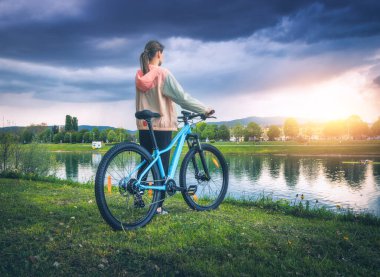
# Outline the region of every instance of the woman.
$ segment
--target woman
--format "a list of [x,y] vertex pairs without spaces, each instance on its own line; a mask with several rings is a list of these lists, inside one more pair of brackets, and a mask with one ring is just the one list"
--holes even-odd
[[[172,131],[177,131],[177,116],[174,104],[175,102],[184,109],[198,113],[203,113],[207,115],[214,113],[214,110],[206,106],[186,93],[171,73],[167,69],[160,67],[164,59],[164,46],[157,41],[149,41],[145,46],[144,52],[140,55],[140,63],[141,69],[137,71],[135,82],[136,84],[136,111],[149,110],[159,113],[162,117],[152,119],[152,125],[159,149],[165,148],[170,144],[172,136]],[[139,131],[139,135],[140,145],[147,149],[152,154],[153,148],[147,125],[144,120],[137,120],[137,127]],[[170,150],[161,156],[163,164],[166,174],[168,171],[170,156]],[[165,191],[161,191],[161,199],[157,211],[158,214],[168,214],[162,207],[165,196]]]

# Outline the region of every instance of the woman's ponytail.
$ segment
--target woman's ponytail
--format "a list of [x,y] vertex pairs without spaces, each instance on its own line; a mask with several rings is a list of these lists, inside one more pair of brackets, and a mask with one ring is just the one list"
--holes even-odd
[[142,71],[144,75],[149,72],[149,61],[152,60],[155,55],[156,55],[157,51],[160,51],[162,53],[164,49],[164,47],[160,42],[156,41],[149,41],[145,46],[145,48],[143,52],[141,53],[140,58],[140,66]]
[[141,53],[140,58],[140,66],[142,71],[144,75],[149,72],[149,60],[148,53],[145,51]]

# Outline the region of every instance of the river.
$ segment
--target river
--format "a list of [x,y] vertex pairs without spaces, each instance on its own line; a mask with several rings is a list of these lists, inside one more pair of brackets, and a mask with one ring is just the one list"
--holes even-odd
[[[230,180],[229,184],[228,195],[237,198],[257,198],[263,195],[270,196],[276,199],[287,199],[293,202],[298,201],[303,193],[304,201],[309,200],[312,207],[316,205],[333,209],[338,205],[343,208],[350,208],[356,211],[367,211],[380,217],[380,163],[380,158],[330,157],[309,157],[262,155],[244,155],[226,155],[225,157],[229,166]],[[101,153],[85,153],[59,152],[55,153],[58,163],[57,177],[82,182],[93,181],[99,163],[102,157]],[[361,162],[366,159],[370,162],[365,163]],[[370,161],[377,162],[374,164]]]

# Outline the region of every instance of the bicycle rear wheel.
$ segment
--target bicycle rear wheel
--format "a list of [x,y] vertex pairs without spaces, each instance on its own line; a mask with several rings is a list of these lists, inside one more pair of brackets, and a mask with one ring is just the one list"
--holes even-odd
[[[228,186],[228,166],[223,156],[219,150],[212,145],[202,144],[202,148],[205,164],[208,168],[209,176],[206,176],[206,171],[201,160],[201,155],[198,148],[192,148],[185,156],[181,166],[180,175],[180,186],[187,189],[182,192],[183,198],[190,208],[201,211],[206,210],[216,209],[223,200],[226,194]],[[188,193],[189,188],[195,190],[195,194],[192,195]]]
[[[157,208],[160,196],[158,190],[140,190],[136,184],[142,171],[138,172],[137,167],[143,162],[142,169],[153,160],[151,155],[142,147],[133,143],[120,143],[109,150],[102,159],[98,168],[95,180],[95,193],[97,205],[104,220],[115,230],[128,229],[128,230],[138,228],[147,224],[152,218]],[[150,185],[159,185],[159,173],[155,164],[144,177],[142,183]]]

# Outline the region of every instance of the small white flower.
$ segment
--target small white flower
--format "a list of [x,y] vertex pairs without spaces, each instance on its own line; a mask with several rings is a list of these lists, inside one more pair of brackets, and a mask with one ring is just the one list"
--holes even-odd
[[58,268],[60,265],[56,260],[53,264],[54,267]]
[[105,258],[102,258],[101,261],[102,263],[107,264],[108,262],[109,261]]

